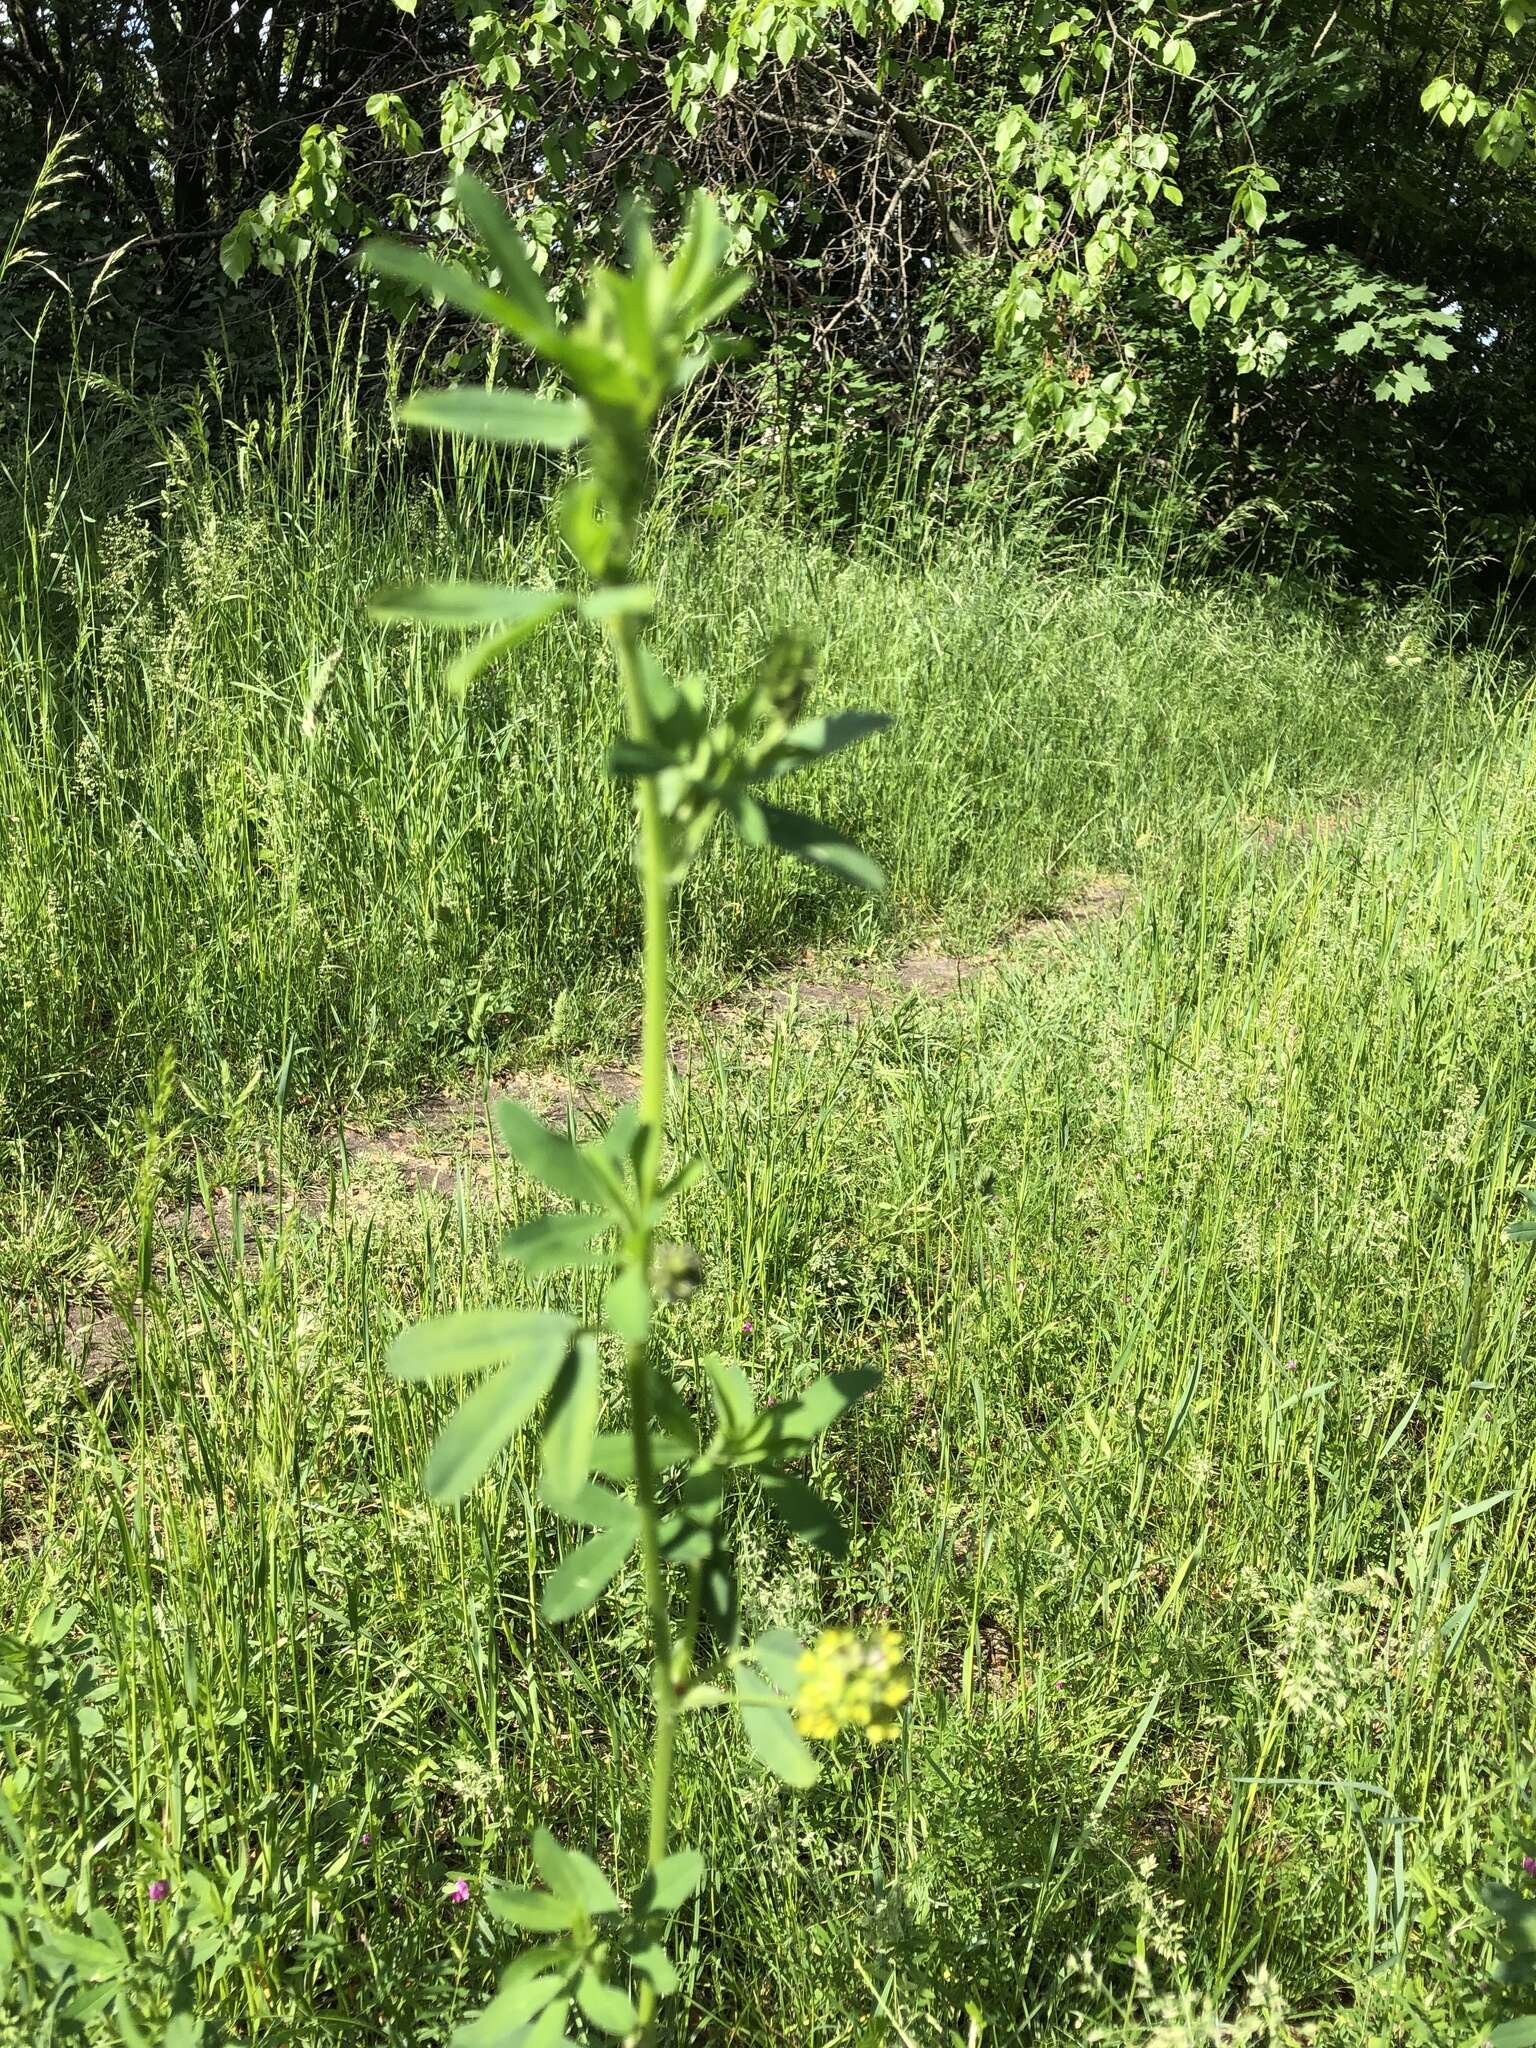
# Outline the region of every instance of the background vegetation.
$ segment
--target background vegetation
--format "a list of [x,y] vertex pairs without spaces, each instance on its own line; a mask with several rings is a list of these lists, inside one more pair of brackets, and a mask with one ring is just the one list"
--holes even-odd
[[[553,278],[574,274],[610,237],[618,195],[640,189],[667,215],[691,182],[717,189],[764,278],[742,322],[761,344],[759,387],[713,407],[710,433],[814,473],[830,439],[857,440],[862,471],[915,459],[946,482],[946,503],[1002,507],[1047,472],[1068,499],[1095,498],[1112,472],[1131,518],[1168,505],[1209,556],[1321,560],[1412,583],[1432,549],[1501,575],[1522,565],[1531,510],[1532,96],[1525,0],[1291,1],[1185,13],[1156,0],[1061,8],[977,0],[527,0],[374,0],[344,9],[284,3],[253,17],[223,0],[173,0],[127,13],[91,0],[17,0],[0,27],[0,184],[25,190],[44,145],[72,123],[85,136],[72,197],[39,228],[38,293],[62,278],[78,304],[93,296],[93,345],[160,383],[197,378],[211,353],[223,383],[256,403],[275,374],[261,336],[354,300],[346,259],[381,222],[431,241],[463,242],[447,175],[467,164],[501,187]],[[37,302],[7,317],[9,359],[29,353]],[[68,323],[55,305],[44,361],[68,351]]]

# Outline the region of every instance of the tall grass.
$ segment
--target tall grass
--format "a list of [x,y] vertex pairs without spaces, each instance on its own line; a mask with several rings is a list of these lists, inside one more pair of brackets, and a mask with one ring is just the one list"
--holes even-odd
[[[241,427],[219,421],[214,395],[178,421],[90,383],[9,467],[11,545],[0,596],[0,808],[8,837],[0,884],[0,1121],[13,1133],[112,1118],[167,1049],[199,1095],[290,1062],[295,1086],[343,1100],[367,1083],[411,1084],[475,1043],[507,1057],[550,1033],[612,1045],[625,1029],[608,996],[633,945],[625,810],[592,766],[608,701],[574,632],[557,628],[456,707],[436,686],[440,652],[362,618],[353,594],[416,563],[471,562],[507,580],[555,575],[537,476],[480,458],[419,460],[360,404],[358,380],[336,373],[313,404],[295,402]],[[1133,563],[1087,563],[1043,579],[1041,538],[1028,532],[954,535],[912,560],[806,542],[752,504],[696,492],[651,532],[649,558],[675,626],[667,656],[729,676],[783,618],[820,619],[829,699],[856,691],[901,718],[902,742],[867,767],[828,770],[825,803],[892,871],[898,905],[976,939],[1059,897],[1081,871],[1137,866],[1140,848],[1218,807],[1322,803],[1477,728],[1486,678],[1442,659],[1388,666],[1401,623],[1360,630],[1256,596],[1177,591]],[[726,856],[692,882],[681,903],[699,994],[806,941],[875,942],[877,914],[775,864]],[[511,540],[496,539],[507,506],[528,508]],[[128,461],[146,433],[156,436],[153,463]]]
[[[849,1759],[810,1796],[786,1795],[700,1724],[682,1742],[679,1802],[711,1872],[678,2041],[872,2043],[1449,2043],[1481,2039],[1492,1947],[1476,1886],[1533,1854],[1531,1254],[1503,1236],[1532,1159],[1528,965],[1536,945],[1536,730],[1518,671],[1446,649],[1435,612],[1345,616],[1247,590],[1175,590],[1134,557],[1065,562],[1030,531],[840,548],[799,538],[720,484],[677,505],[649,542],[678,661],[727,673],[781,616],[822,619],[829,694],[897,711],[897,735],[819,794],[894,875],[885,914],[722,850],[685,892],[696,1002],[807,943],[871,950],[935,927],[985,946],[1095,870],[1133,875],[1133,907],[1046,956],[1024,947],[955,999],[762,1042],[727,1032],[696,1066],[683,1111],[718,1170],[684,1217],[708,1279],[683,1315],[691,1344],[739,1349],[768,1392],[867,1359],[883,1387],[816,1478],[856,1531],[850,1557],[806,1571],[754,1517],[737,1533],[764,1568],[756,1627],[836,1610],[899,1623],[917,1647],[916,1713],[897,1754]],[[451,1196],[326,1161],[324,1108],[410,1089],[466,1057],[564,1062],[627,1038],[617,972],[632,952],[623,815],[591,764],[603,693],[559,630],[458,710],[407,633],[367,626],[344,593],[479,547],[486,570],[536,577],[547,561],[537,476],[414,463],[337,375],[323,401],[235,431],[216,409],[174,418],[98,385],[7,458],[9,532],[0,598],[0,1100],[7,1139],[0,1276],[0,1797],[18,1883],[0,1913],[77,1931],[111,1910],[149,1987],[177,1961],[198,2004],[236,2040],[437,2044],[490,1987],[505,1944],[479,1900],[540,1819],[621,1859],[645,1818],[606,1760],[632,1750],[623,1595],[564,1630],[542,1624],[530,1589],[558,1537],[517,1457],[450,1519],[424,1509],[417,1480],[437,1412],[382,1380],[388,1339],[421,1310],[511,1296],[496,1239],[536,1198],[505,1165],[472,1203],[470,1145]],[[220,1148],[258,1111],[279,1197],[181,1226],[156,1201],[171,1163],[217,1183]],[[124,1315],[116,1363],[82,1378],[74,1338],[86,1294],[106,1288]],[[479,540],[486,502],[533,508],[504,550]],[[143,1257],[97,1212],[136,1186]],[[145,1077],[169,1049],[183,1090],[144,1107]],[[0,2041],[36,2041],[15,1977]],[[298,1200],[292,1157],[321,1168]]]
[[[856,1359],[884,1367],[881,1395],[818,1477],[857,1532],[848,1562],[807,1568],[749,1520],[767,1589],[750,1623],[803,1621],[825,1603],[899,1621],[917,1645],[916,1717],[899,1754],[849,1763],[812,1796],[785,1795],[700,1725],[683,1742],[680,1800],[709,1863],[707,1971],[692,1984],[679,2041],[1110,2040],[1365,2043],[1475,2039],[1490,1951],[1474,1888],[1532,1843],[1530,1254],[1503,1239],[1517,1184],[1532,1173],[1523,962],[1535,947],[1536,741],[1525,717],[1477,764],[1440,760],[1329,839],[1261,840],[1212,814],[1146,854],[1140,905],[1043,969],[1023,960],[948,1006],[908,1008],[829,1044],[725,1042],[695,1080],[686,1112],[720,1169],[685,1218],[710,1280],[686,1314],[693,1343],[739,1345],[770,1392]],[[490,1983],[500,1937],[449,1882],[513,1869],[534,1819],[621,1855],[644,1819],[603,1760],[630,1749],[621,1595],[565,1631],[540,1625],[530,1587],[556,1536],[517,1457],[450,1520],[423,1510],[416,1484],[433,1417],[382,1381],[381,1352],[403,1317],[506,1293],[494,1242],[538,1195],[503,1173],[496,1202],[405,1192],[378,1174],[317,1222],[295,1212],[208,1251],[167,1231],[122,1375],[82,1388],[67,1360],[65,1290],[10,1327],[0,1371],[9,1548],[2,1598],[18,1622],[48,1598],[80,1605],[62,1669],[92,1672],[82,1694],[11,1663],[12,1800],[33,1895],[66,1917],[87,1899],[116,1911],[152,1964],[182,1914],[200,1930],[199,1996],[240,2038],[429,2042]],[[495,1562],[527,1550],[527,1589]]]

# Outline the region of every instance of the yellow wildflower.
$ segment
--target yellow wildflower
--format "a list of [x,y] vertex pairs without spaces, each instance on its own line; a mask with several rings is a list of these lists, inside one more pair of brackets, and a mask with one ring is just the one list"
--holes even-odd
[[862,1642],[849,1629],[828,1629],[797,1660],[801,1683],[793,1709],[800,1734],[812,1739],[830,1740],[846,1727],[859,1727],[872,1743],[890,1739],[899,1731],[899,1709],[911,1694],[911,1679],[900,1634],[888,1628]]

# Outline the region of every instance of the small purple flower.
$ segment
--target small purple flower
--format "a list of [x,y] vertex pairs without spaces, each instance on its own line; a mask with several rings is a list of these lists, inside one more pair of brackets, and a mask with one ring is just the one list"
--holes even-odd
[[447,1895],[450,1902],[461,1904],[468,1902],[471,1896],[470,1886],[467,1879],[461,1877],[452,1887]]
[[744,1337],[749,1336],[753,1333],[754,1325],[752,1318],[749,1316],[743,1319],[741,1327],[741,1333]]
[[366,1847],[370,1845],[371,1841],[371,1833],[365,1830],[360,1837],[360,1842],[361,1846]]
[[1525,1854],[1522,1858],[1522,1871],[1529,1876],[1536,1876],[1536,1856]]
[[1285,1369],[1289,1372],[1295,1372],[1298,1368],[1298,1362],[1295,1358],[1287,1359]]
[[167,1898],[169,1891],[168,1882],[162,1879],[154,1879],[148,1884],[147,1891],[149,1900],[154,1903],[159,1903]]

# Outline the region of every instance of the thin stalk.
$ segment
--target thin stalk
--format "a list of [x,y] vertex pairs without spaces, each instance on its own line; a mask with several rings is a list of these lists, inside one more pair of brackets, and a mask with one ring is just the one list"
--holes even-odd
[[[651,1445],[650,1350],[648,1341],[630,1346],[627,1356],[629,1416],[641,1526],[640,1545],[652,1647],[656,1722],[652,1752],[647,1858],[653,1866],[667,1854],[674,1769],[678,1698],[673,1632],[660,1541],[656,1478]],[[667,1017],[669,1002],[669,893],[665,832],[654,780],[642,777],[637,787],[638,857],[644,905],[644,945],[641,1110],[643,1145],[639,1170],[641,1204],[648,1215],[659,1183],[668,1076]],[[615,646],[631,731],[640,741],[650,737],[650,720],[639,678],[636,625],[626,617],[614,629]],[[657,1997],[648,1980],[639,1989],[642,2043],[653,2039]],[[652,1255],[652,1228],[647,1220],[633,1250],[648,1269]]]

